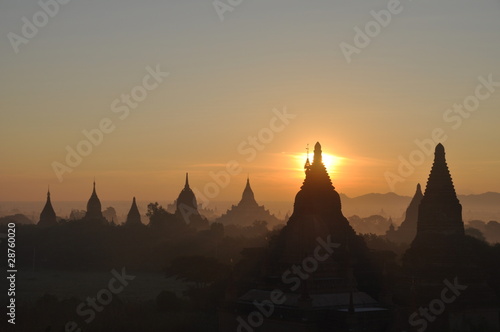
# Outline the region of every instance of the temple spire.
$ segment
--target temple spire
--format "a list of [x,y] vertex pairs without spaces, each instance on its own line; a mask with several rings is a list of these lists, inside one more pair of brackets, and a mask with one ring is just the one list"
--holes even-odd
[[46,203],[40,215],[40,219],[39,220],[38,225],[43,226],[49,226],[56,225],[57,223],[56,215],[51,203],[50,194],[50,190],[48,187]]
[[322,154],[321,143],[317,142],[314,148],[314,154],[313,161],[311,165],[307,167],[305,171],[306,175],[303,186],[307,186],[311,185],[314,187],[318,185],[323,186],[334,188],[325,166],[322,161]]
[[185,186],[181,191],[175,203],[176,205],[175,215],[178,221],[185,225],[189,225],[192,229],[193,228],[197,230],[204,230],[208,229],[208,220],[201,216],[198,211],[198,205],[195,194],[192,190],[189,185],[189,176],[187,171],[186,173],[185,182]]
[[322,162],[322,153],[321,146],[319,142],[318,141],[315,145],[314,150],[314,155],[313,164],[317,164],[317,163],[321,164]]
[[102,221],[103,217],[101,209],[101,204],[96,192],[96,186],[95,179],[94,177],[93,186],[93,190],[91,196],[88,201],[87,204],[87,209],[85,217],[85,219],[98,219]]
[[310,166],[309,153],[309,145],[308,143],[306,148],[307,156],[306,162],[304,166],[304,169],[307,171],[308,170]]
[[257,206],[258,205],[256,201],[255,200],[253,191],[250,185],[249,178],[249,176],[247,176],[247,180],[245,188],[242,195],[242,198],[239,204],[248,204],[253,206]]
[[137,206],[135,197],[134,195],[132,204],[127,216],[127,218],[125,224],[128,225],[138,225],[142,224],[141,219],[140,213]]
[[427,238],[429,233],[436,234],[455,234],[459,236],[464,236],[464,226],[462,218],[462,207],[457,197],[453,182],[448,167],[445,156],[445,150],[442,144],[438,144],[435,149],[435,157],[426,186],[425,192],[418,207],[418,214],[417,235],[414,241]]
[[431,171],[428,180],[424,196],[426,197],[426,201],[432,197],[437,197],[450,199],[454,201],[458,201],[452,179],[448,167],[445,156],[445,150],[443,145],[440,142],[435,149],[435,156]]

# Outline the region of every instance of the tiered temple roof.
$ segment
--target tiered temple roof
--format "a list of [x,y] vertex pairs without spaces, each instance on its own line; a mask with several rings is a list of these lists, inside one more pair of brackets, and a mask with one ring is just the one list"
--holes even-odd
[[280,223],[280,220],[263,207],[265,206],[260,206],[255,199],[254,193],[251,187],[249,178],[247,178],[247,182],[240,201],[237,205],[233,205],[226,213],[219,217],[216,221],[223,224],[234,224],[242,226],[250,226],[255,221],[266,221],[268,224],[273,226]]

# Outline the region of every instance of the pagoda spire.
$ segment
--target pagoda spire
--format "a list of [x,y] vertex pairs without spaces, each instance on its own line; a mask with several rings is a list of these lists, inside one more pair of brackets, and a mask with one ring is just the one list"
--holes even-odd
[[310,186],[317,187],[318,185],[324,187],[335,189],[332,184],[332,183],[325,166],[322,160],[322,154],[321,143],[317,142],[314,148],[314,155],[312,164],[306,169],[306,176],[302,188]]
[[242,197],[242,198],[239,204],[253,205],[257,206],[258,205],[255,199],[253,191],[250,185],[249,176],[248,174],[247,177],[246,185],[243,192]]
[[189,179],[188,172],[186,172],[185,185],[175,202],[176,206],[175,215],[178,221],[179,221],[184,225],[188,225],[192,228],[198,230],[205,230],[209,228],[208,221],[200,215],[198,209],[198,205],[195,194],[189,185]]
[[96,186],[95,179],[94,177],[93,186],[93,190],[91,196],[88,201],[87,204],[87,209],[85,217],[85,219],[103,219],[103,217],[101,209],[101,204],[96,192]]
[[307,169],[308,170],[310,166],[309,153],[309,145],[308,143],[306,148],[307,156],[306,162],[304,166],[304,168],[306,171],[307,173]]
[[314,149],[313,165],[314,164],[322,164],[322,155],[321,144],[318,142],[316,142]]
[[131,225],[138,225],[142,224],[141,219],[140,213],[137,206],[135,197],[134,195],[132,204],[127,216],[126,223],[124,224]]
[[427,183],[427,185],[424,196],[426,200],[437,198],[449,200],[458,203],[458,200],[450,173],[447,164],[445,156],[445,150],[443,145],[440,142],[435,149],[435,156],[434,161]]
[[46,203],[40,215],[40,221],[39,219],[38,225],[43,226],[49,226],[57,224],[57,221],[55,212],[51,203],[50,194],[50,188],[48,188],[47,195]]
[[[435,158],[430,173],[424,195],[419,205],[418,210],[417,238],[425,237],[425,234],[432,233],[464,235],[464,226],[462,218],[462,207],[457,197],[453,182],[447,164],[445,156],[445,150],[443,144],[438,144],[435,149]],[[417,195],[419,191],[417,187]]]

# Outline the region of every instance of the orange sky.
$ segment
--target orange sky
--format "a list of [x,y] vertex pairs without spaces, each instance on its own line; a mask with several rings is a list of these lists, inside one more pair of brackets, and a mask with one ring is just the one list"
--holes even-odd
[[[202,193],[212,190],[213,200],[238,201],[248,173],[258,201],[292,201],[303,180],[299,154],[305,155],[306,145],[321,141],[324,152],[342,158],[329,172],[338,191],[353,196],[373,192],[412,195],[417,182],[425,184],[433,160],[429,147],[442,140],[457,191],[463,194],[500,191],[499,109],[500,101],[500,43],[492,43],[500,36],[499,1],[481,0],[479,4],[463,0],[446,0],[438,3],[412,2],[347,63],[340,45],[355,42],[355,26],[362,27],[371,20],[370,11],[386,8],[386,0],[367,3],[281,0],[266,4],[246,2],[221,21],[211,3],[110,1],[105,3],[71,2],[15,52],[8,38],[0,40],[2,80],[0,84],[0,201],[43,201],[49,184],[55,201],[87,201],[94,176],[103,200],[174,200],[183,186],[185,171],[191,174],[191,186]],[[22,17],[31,17],[40,9],[36,2],[19,1],[14,3],[0,2],[0,28],[8,33],[22,34]],[[228,181],[220,172],[226,172],[228,163],[234,166]],[[214,187],[213,174],[219,174],[221,184]],[[68,157],[68,151],[79,151],[79,157]],[[472,110],[454,108],[464,103]],[[478,91],[482,97],[474,104]]]

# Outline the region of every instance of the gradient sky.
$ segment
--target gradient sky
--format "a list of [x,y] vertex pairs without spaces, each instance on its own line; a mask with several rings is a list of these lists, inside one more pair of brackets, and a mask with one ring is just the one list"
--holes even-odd
[[[464,194],[499,191],[500,175],[500,87],[455,129],[442,118],[446,110],[473,94],[481,76],[500,82],[500,0],[401,0],[402,11],[348,63],[340,48],[342,42],[354,44],[355,26],[362,28],[373,18],[369,12],[387,9],[387,1],[323,0],[298,0],[244,1],[220,20],[211,0],[186,1],[72,1],[59,7],[59,12],[15,53],[8,37],[9,32],[22,36],[23,16],[30,20],[41,9],[36,1],[0,1],[0,110],[0,185],[0,201],[43,200],[48,183],[55,201],[86,200],[90,195],[92,179],[97,178],[99,197],[106,200],[128,200],[135,195],[141,200],[174,200],[183,186],[185,171],[190,172],[191,186],[202,192],[212,180],[208,172],[221,172],[232,159],[241,165],[241,173],[230,177],[230,182],[212,200],[239,200],[248,173],[259,202],[292,200],[301,185],[306,144],[322,143],[324,152],[341,157],[330,173],[337,190],[350,196],[395,190],[397,194],[412,195],[417,181],[425,184],[433,159],[427,155],[420,165],[392,189],[385,180],[386,171],[398,174],[399,156],[407,158],[417,147],[413,141],[430,138],[434,128],[442,128],[448,137],[444,143],[451,172],[458,192]],[[60,182],[53,171],[52,162],[65,163],[67,145],[74,148],[85,138],[81,131],[97,128],[102,118],[109,118],[116,128]],[[110,109],[113,101],[142,83],[149,67],[157,66],[170,75],[122,120]],[[243,153],[240,145],[266,128],[277,110],[285,109],[295,117],[251,158],[250,153]]]

